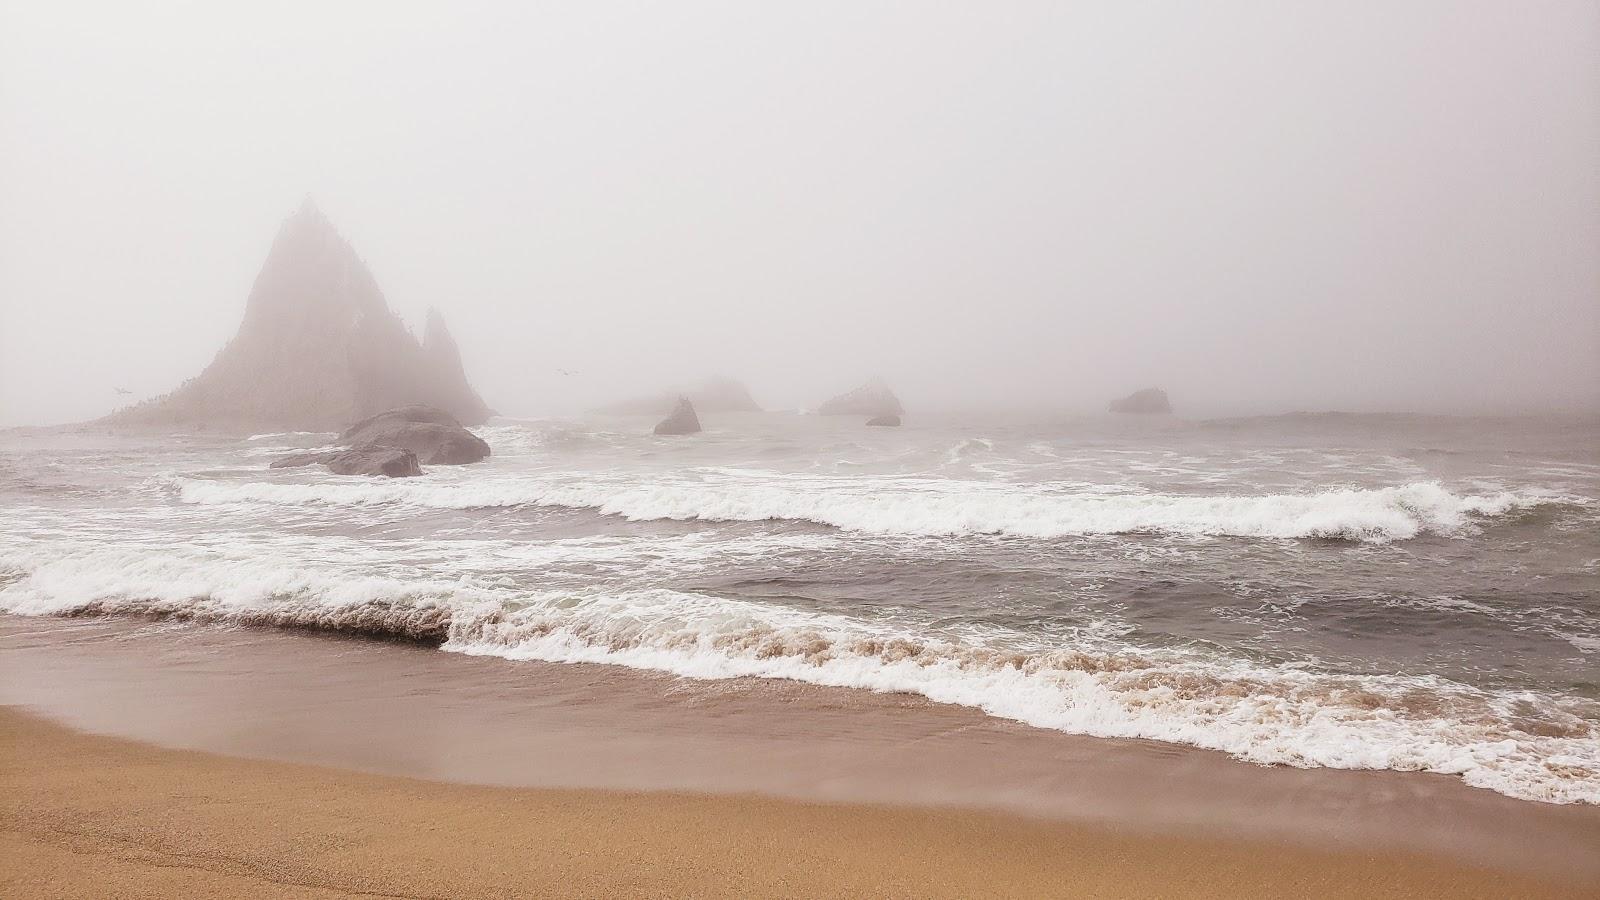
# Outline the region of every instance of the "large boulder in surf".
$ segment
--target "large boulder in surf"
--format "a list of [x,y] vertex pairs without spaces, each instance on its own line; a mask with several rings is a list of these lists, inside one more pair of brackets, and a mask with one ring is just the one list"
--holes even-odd
[[901,417],[897,415],[880,415],[870,419],[864,424],[871,427],[898,427],[902,425]]
[[412,452],[422,464],[434,465],[470,464],[488,457],[491,449],[486,442],[465,428],[446,411],[428,406],[408,406],[387,411],[355,423],[341,434],[341,440],[358,449],[378,447],[397,448]]
[[598,412],[615,415],[669,415],[675,408],[680,398],[687,397],[698,412],[713,414],[763,411],[745,386],[738,380],[724,376],[714,376],[701,383],[697,388],[687,391],[672,391],[631,399],[600,408]]
[[366,446],[347,450],[307,452],[287,455],[271,463],[270,468],[289,468],[313,465],[323,465],[336,474],[399,477],[417,476],[422,474],[416,453],[395,447]]
[[198,428],[226,431],[332,431],[348,422],[401,405],[423,403],[445,409],[462,422],[481,425],[492,414],[466,380],[456,344],[438,313],[430,313],[424,338],[420,344],[389,307],[371,271],[309,198],[281,227],[250,292],[239,329],[204,371],[171,393],[119,411],[102,420],[108,424]]
[[325,464],[331,472],[341,475],[359,475],[397,477],[418,476],[422,474],[417,455],[411,451],[392,447],[369,446],[341,452],[334,455]]
[[899,417],[905,413],[899,400],[883,380],[876,378],[849,392],[833,397],[818,407],[817,413],[824,415],[862,415],[870,418]]
[[657,435],[686,435],[700,432],[702,429],[693,405],[687,397],[680,397],[676,406],[670,415],[655,426],[653,433]]
[[336,456],[345,451],[336,450],[332,451],[312,451],[289,454],[270,462],[269,468],[294,468],[315,465],[325,465]]
[[1132,414],[1169,414],[1173,411],[1170,402],[1165,392],[1158,388],[1144,389],[1112,402],[1109,407],[1109,412]]

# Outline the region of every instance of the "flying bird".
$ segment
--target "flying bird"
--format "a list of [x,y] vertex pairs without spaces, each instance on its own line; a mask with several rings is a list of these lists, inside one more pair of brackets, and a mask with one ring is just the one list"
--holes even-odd
[[572,376],[580,374],[575,371],[561,368],[557,368],[556,371],[561,374],[565,376]]
[[116,394],[121,395],[130,395],[133,393],[131,391],[124,388],[117,387],[119,388],[114,388]]

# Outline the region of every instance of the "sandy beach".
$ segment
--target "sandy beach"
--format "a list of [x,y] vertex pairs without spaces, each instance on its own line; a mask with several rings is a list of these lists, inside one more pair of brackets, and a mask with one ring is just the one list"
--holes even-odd
[[432,782],[156,748],[131,741],[84,735],[9,708],[0,713],[3,841],[0,887],[7,896],[73,897],[384,896],[904,896],[1261,897],[1284,896],[1415,897],[1584,897],[1585,887],[1495,872],[1407,853],[1322,853],[1257,843],[1143,836],[983,813],[801,803],[745,797],[496,788]]
[[754,896],[1156,896],[1581,897],[1600,891],[1600,875],[1586,852],[1600,836],[1594,808],[1521,802],[1433,775],[1264,768],[1151,743],[1073,738],[907,697],[760,681],[690,682],[605,666],[548,666],[262,629],[178,628],[115,620],[44,620],[0,619],[4,843],[0,892],[8,896]]

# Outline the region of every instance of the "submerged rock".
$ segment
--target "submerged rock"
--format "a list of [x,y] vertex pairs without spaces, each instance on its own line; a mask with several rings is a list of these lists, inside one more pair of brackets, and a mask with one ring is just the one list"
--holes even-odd
[[862,415],[874,418],[883,417],[899,417],[905,413],[899,400],[883,380],[875,378],[852,391],[833,397],[818,407],[817,413],[824,415]]
[[872,427],[898,427],[902,424],[900,415],[881,415],[869,419],[865,424]]
[[488,457],[491,451],[487,443],[465,428],[446,411],[428,406],[409,406],[391,410],[363,420],[348,428],[341,434],[341,439],[358,449],[372,447],[390,447],[411,451],[421,463],[432,465],[470,464]]
[[1169,399],[1163,390],[1156,388],[1147,388],[1110,403],[1109,411],[1115,413],[1144,414],[1170,414],[1172,410]]
[[693,405],[687,397],[680,397],[676,406],[670,415],[655,426],[653,433],[657,435],[682,435],[699,433],[702,429]]

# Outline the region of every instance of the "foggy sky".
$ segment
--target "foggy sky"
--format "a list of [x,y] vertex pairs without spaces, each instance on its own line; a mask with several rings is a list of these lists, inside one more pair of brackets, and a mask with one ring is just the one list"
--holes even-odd
[[880,373],[912,407],[1022,406],[1088,412],[1137,387],[1164,385],[1184,413],[1215,414],[1326,408],[1441,411],[1600,408],[1600,5],[1591,2],[1179,3],[561,3],[514,10],[464,4],[0,2],[0,425],[83,420],[167,390],[200,371],[238,326],[248,291],[278,226],[309,192],[366,260],[395,310],[418,330],[430,304],[444,311],[484,400],[507,414],[561,413],[723,372],[742,378],[769,408],[808,406]]

